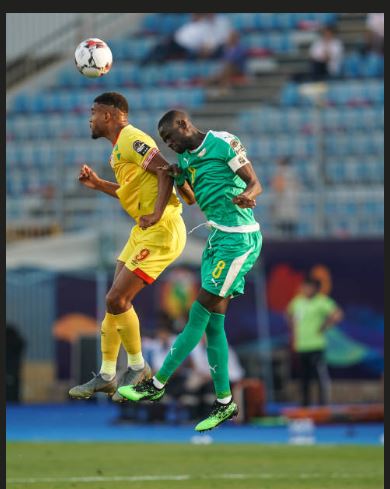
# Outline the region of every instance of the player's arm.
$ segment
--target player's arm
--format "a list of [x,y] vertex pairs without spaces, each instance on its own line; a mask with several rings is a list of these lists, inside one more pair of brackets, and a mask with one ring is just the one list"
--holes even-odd
[[116,183],[108,181],[101,179],[88,165],[83,165],[80,170],[80,173],[78,178],[81,183],[85,186],[92,189],[101,191],[113,197],[118,198],[116,191],[120,186]]
[[247,185],[245,191],[233,198],[233,202],[237,205],[242,208],[254,208],[256,204],[255,198],[262,192],[262,187],[254,170],[252,164],[248,161],[244,165],[237,169],[236,173]]
[[176,185],[176,187],[180,195],[183,199],[188,205],[192,205],[196,203],[195,195],[191,186],[188,181],[183,178],[183,173],[179,166],[175,164],[171,165],[165,163],[160,169],[167,172],[170,176],[174,178]]
[[150,172],[156,175],[158,180],[158,193],[155,205],[154,211],[152,214],[141,216],[138,223],[141,228],[145,229],[157,223],[161,218],[172,193],[173,185],[173,179],[168,172],[163,169],[164,166],[168,164],[162,155],[158,152],[153,157],[146,167],[146,171]]
[[294,320],[294,315],[293,311],[294,307],[294,300],[295,299],[291,300],[287,306],[285,313],[285,317],[287,324],[288,328],[292,331],[293,331],[295,323]]
[[337,307],[336,308],[335,310],[334,310],[329,314],[327,316],[321,327],[321,331],[324,331],[333,326],[337,323],[341,322],[344,316],[344,314],[341,308]]
[[188,205],[192,205],[196,203],[195,195],[191,186],[188,181],[183,178],[183,171],[175,164],[167,167],[168,173],[175,179],[176,187],[180,195],[183,199]]
[[180,195],[183,199],[188,205],[192,205],[196,203],[196,201],[194,193],[192,188],[189,183],[186,180],[182,186],[176,185],[177,189]]

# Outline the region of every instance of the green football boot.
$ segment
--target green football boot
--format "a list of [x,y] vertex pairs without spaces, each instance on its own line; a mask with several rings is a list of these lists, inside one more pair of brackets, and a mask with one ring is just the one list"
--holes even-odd
[[97,392],[101,392],[105,393],[110,396],[114,394],[117,388],[117,384],[116,375],[111,381],[104,380],[101,374],[93,374],[94,376],[91,380],[83,384],[71,388],[69,392],[69,396],[74,399],[89,399],[93,394]]
[[123,386],[118,389],[119,394],[125,398],[132,401],[137,402],[143,400],[156,401],[162,398],[165,393],[165,387],[161,389],[158,389],[154,386],[152,378],[142,381],[136,385],[131,385]]
[[202,421],[195,427],[195,431],[201,432],[206,431],[213,429],[222,423],[230,419],[238,414],[238,406],[232,400],[227,404],[222,404],[217,401],[214,402],[210,415]]
[[[150,379],[152,376],[152,372],[149,365],[146,361],[143,369],[135,371],[129,367],[127,369],[118,379],[118,388],[129,385],[135,385],[139,383],[144,380]],[[127,401],[123,396],[119,394],[118,389],[111,398],[113,402],[117,402],[119,403]]]

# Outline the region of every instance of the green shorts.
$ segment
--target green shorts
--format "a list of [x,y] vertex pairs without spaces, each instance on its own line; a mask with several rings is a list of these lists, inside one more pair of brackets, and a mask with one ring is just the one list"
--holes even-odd
[[228,233],[217,229],[213,229],[208,238],[205,249],[202,256],[201,271],[201,276],[202,288],[214,295],[225,297],[235,296],[244,293],[245,280],[245,276],[253,266],[260,254],[262,243],[262,236],[260,231],[248,233]]

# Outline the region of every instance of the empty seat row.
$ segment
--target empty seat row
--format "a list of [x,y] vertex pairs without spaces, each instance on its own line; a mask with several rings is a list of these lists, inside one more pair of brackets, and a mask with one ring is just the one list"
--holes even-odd
[[[40,92],[33,94],[27,93],[21,94],[15,97],[12,104],[11,111],[18,113],[55,112],[89,112],[91,106],[95,97],[99,95],[102,91],[94,90],[83,90],[67,90],[47,92]],[[166,109],[173,107],[197,107],[203,104],[204,100],[204,91],[200,88],[178,88],[174,89],[166,88],[160,89],[149,89],[141,90],[133,89],[120,91],[128,99],[131,110]]]
[[[239,114],[237,128],[242,131],[253,133],[264,132],[293,132],[298,131],[302,132],[315,131],[318,119],[318,113],[312,108],[307,107],[295,108],[287,108],[263,107],[265,108],[244,111]],[[319,116],[322,127],[327,130],[354,129],[361,129],[370,130],[383,128],[384,124],[384,108],[380,107],[371,107],[343,108],[335,107],[322,109]]]
[[[341,81],[333,81],[319,85],[325,88],[325,92],[321,97],[325,104],[336,105],[355,105],[374,104],[382,105],[384,102],[384,82],[379,80],[356,81],[345,80]],[[302,84],[292,83],[288,83],[283,87],[280,100],[282,105],[288,106],[301,105],[309,106],[313,104],[312,100],[302,92],[303,87]]]

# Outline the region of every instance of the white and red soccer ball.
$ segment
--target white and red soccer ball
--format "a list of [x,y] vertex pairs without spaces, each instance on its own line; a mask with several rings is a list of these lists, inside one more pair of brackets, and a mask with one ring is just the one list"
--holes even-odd
[[86,77],[93,78],[101,77],[109,72],[111,68],[113,59],[112,57],[112,53],[109,47],[103,40],[96,38],[90,38],[81,42],[77,47],[75,51],[75,61],[77,69]]

